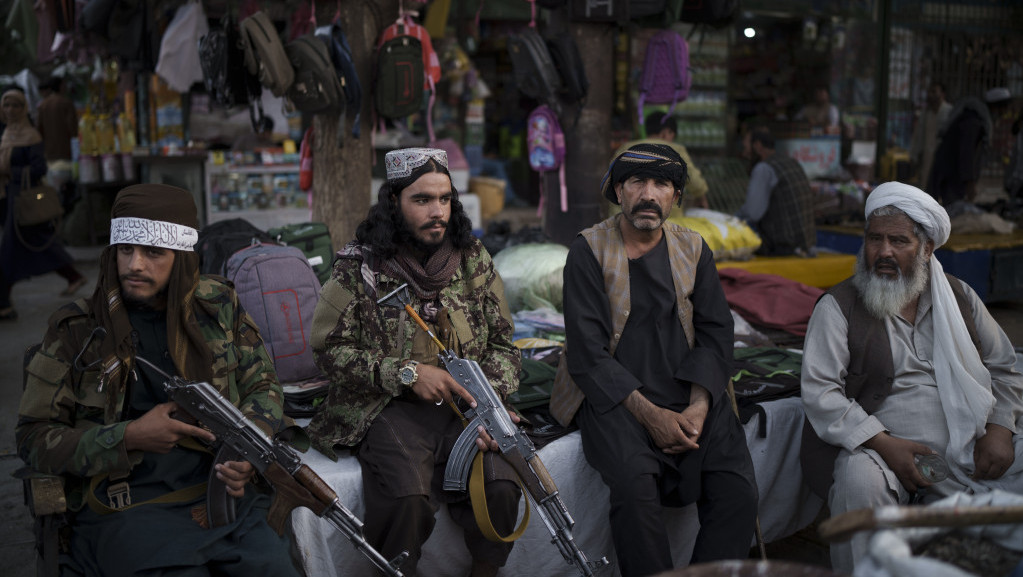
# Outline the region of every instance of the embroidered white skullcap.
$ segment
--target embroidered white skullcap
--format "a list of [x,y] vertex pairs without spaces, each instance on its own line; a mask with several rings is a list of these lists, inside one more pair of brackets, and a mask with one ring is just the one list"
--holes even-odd
[[997,103],[1011,98],[1011,94],[1008,88],[1004,87],[996,87],[988,90],[985,94],[985,101],[989,103]]
[[913,186],[894,181],[881,184],[870,193],[865,203],[865,217],[869,219],[870,215],[879,208],[887,206],[893,206],[905,212],[911,220],[921,225],[930,239],[934,241],[936,249],[947,241],[951,229],[950,220],[946,211],[932,196]]
[[417,168],[423,165],[431,159],[448,169],[447,153],[443,150],[434,148],[407,148],[388,152],[385,156],[386,175],[388,180],[407,177]]

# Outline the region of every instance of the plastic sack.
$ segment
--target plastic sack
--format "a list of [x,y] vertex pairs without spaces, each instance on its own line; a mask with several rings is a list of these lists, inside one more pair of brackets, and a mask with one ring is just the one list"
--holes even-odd
[[202,69],[200,62],[198,47],[199,40],[209,32],[206,16],[200,2],[189,2],[178,9],[163,35],[156,72],[175,92],[186,93],[195,82],[203,82]]
[[563,285],[563,271],[567,258],[568,248],[559,244],[547,243],[529,243],[509,247],[494,256],[494,264],[504,283],[506,296],[512,311],[546,308],[563,311],[562,289]]
[[748,224],[734,216],[711,210],[694,208],[687,210],[685,217],[669,217],[668,221],[688,228],[700,234],[714,253],[715,261],[730,260],[749,260],[761,244],[761,240]]

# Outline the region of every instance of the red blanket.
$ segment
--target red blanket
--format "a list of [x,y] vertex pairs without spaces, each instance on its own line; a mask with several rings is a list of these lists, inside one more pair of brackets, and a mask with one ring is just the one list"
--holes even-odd
[[805,336],[807,325],[815,304],[824,291],[777,275],[751,273],[739,268],[723,268],[718,271],[727,301],[731,307],[749,322],[765,327],[779,329],[800,336]]

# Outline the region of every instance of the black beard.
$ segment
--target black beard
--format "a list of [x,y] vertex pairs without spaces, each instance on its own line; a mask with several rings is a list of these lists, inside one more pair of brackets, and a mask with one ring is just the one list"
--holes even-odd
[[439,249],[447,237],[446,230],[445,234],[439,242],[435,243],[427,243],[415,236],[410,225],[399,209],[396,213],[397,219],[397,244],[406,247],[414,253],[412,254],[423,255],[426,259]]

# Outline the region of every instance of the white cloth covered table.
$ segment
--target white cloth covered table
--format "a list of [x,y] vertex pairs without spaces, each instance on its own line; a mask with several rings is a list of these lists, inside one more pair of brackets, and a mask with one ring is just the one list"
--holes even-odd
[[[759,513],[764,540],[768,542],[787,536],[812,523],[822,505],[822,500],[812,494],[803,482],[798,457],[803,418],[800,398],[787,398],[763,404],[767,418],[767,438],[757,437],[759,416],[755,416],[744,426],[757,477],[760,498]],[[595,470],[588,465],[582,451],[580,433],[576,431],[545,446],[539,454],[559,489],[563,500],[576,521],[574,537],[581,550],[592,560],[603,555],[616,564],[608,519],[608,490]],[[330,525],[307,509],[299,508],[291,516],[296,543],[306,574],[311,577],[352,576],[374,576],[371,563]],[[562,558],[542,523],[534,516],[524,535],[517,542],[500,576],[577,576],[577,571]],[[434,577],[461,577],[469,573],[470,557],[459,528],[448,516],[446,507],[442,506],[432,535],[425,545],[419,568],[419,574]],[[335,463],[316,451],[309,451],[302,459],[335,490],[342,502],[361,520],[363,516],[361,468],[356,458],[346,453]],[[695,505],[679,509],[666,509],[666,530],[670,536],[676,565],[683,566],[688,560],[698,527]],[[603,575],[620,575],[616,569]]]

